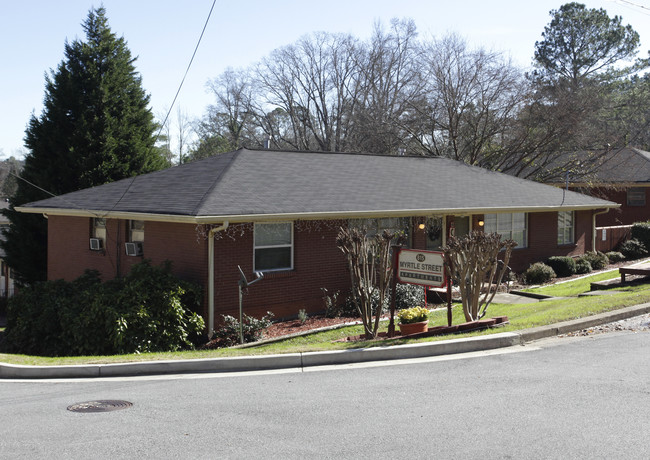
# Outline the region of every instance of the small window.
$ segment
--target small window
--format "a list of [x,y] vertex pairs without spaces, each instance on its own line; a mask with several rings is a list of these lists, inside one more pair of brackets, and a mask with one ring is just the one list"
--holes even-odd
[[562,212],[558,212],[558,237],[557,239],[558,245],[570,244],[574,243],[574,213],[569,211],[564,211]]
[[281,223],[256,223],[254,227],[254,271],[262,271],[289,270],[293,269],[293,225],[290,221]]
[[639,187],[634,187],[627,189],[627,206],[645,206],[646,203],[645,188]]
[[100,239],[104,241],[106,240],[106,218],[93,218],[93,222],[92,237],[95,238]]
[[517,242],[517,248],[523,248],[527,247],[527,217],[525,213],[514,213],[510,214],[485,214],[485,218],[484,233],[497,233],[501,235],[503,239],[511,239]]
[[138,220],[130,220],[129,223],[129,242],[144,242],[144,221]]

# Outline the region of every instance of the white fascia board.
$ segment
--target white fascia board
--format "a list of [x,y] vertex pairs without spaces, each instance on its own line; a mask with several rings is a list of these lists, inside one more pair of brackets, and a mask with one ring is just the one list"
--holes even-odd
[[437,209],[410,209],[388,210],[352,211],[258,214],[198,216],[176,215],[98,210],[85,210],[54,208],[18,207],[14,208],[20,212],[49,215],[81,217],[94,217],[137,220],[199,224],[213,224],[227,221],[231,223],[285,221],[300,220],[325,220],[365,218],[423,216],[446,215],[468,215],[502,213],[525,213],[590,210],[617,208],[622,205],[614,203],[599,206],[589,205],[572,205],[529,207],[505,207],[471,208]]

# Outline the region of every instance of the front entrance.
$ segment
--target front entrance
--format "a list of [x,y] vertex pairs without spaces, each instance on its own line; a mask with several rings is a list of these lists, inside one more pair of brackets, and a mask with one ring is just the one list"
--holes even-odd
[[448,237],[454,236],[457,237],[462,237],[467,235],[470,231],[470,217],[468,216],[460,217],[462,216],[454,216],[449,219],[450,221],[448,232]]

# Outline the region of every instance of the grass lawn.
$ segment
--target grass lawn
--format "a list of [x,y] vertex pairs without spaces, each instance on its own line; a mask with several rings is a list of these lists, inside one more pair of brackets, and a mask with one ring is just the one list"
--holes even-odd
[[621,277],[620,276],[618,269],[610,271],[604,272],[598,274],[577,279],[573,281],[563,282],[537,288],[527,289],[522,290],[525,292],[533,292],[539,294],[547,295],[555,297],[567,297],[576,296],[581,293],[586,292],[590,290],[590,283],[600,281],[612,279]]
[[[509,316],[510,323],[503,327],[473,333],[420,339],[397,339],[386,341],[366,342],[335,342],[349,336],[363,334],[362,326],[350,326],[339,329],[294,338],[253,348],[237,349],[199,350],[170,353],[156,353],[132,355],[52,358],[18,355],[0,354],[0,361],[7,363],[31,365],[53,365],[133,362],[142,361],[210,358],[305,352],[376,347],[406,343],[435,341],[512,331],[551,324],[562,321],[574,319],[643,303],[650,302],[650,283],[619,288],[620,293],[611,295],[594,297],[576,297],[579,293],[588,291],[590,282],[603,279],[615,278],[619,273],[615,271],[556,285],[539,288],[532,291],[555,296],[564,296],[572,298],[522,304],[493,304],[489,306],[487,316]],[[430,316],[430,326],[446,325],[446,309],[433,312]],[[453,310],[453,324],[465,322],[461,307],[456,304]],[[382,330],[386,329],[388,323],[382,323]]]

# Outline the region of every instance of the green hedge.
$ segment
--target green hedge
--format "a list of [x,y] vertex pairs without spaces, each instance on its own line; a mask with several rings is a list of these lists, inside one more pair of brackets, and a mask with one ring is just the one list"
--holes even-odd
[[147,260],[134,266],[129,274],[125,277],[101,283],[98,272],[90,270],[74,281],[68,282],[62,280],[42,282],[23,289],[10,300],[8,307],[5,346],[9,352],[35,355],[56,356],[123,354],[140,352],[173,351],[193,347],[198,340],[204,328],[203,319],[192,311],[198,308],[201,297],[199,288],[176,278],[171,273],[171,263],[166,263],[161,267],[152,267]]
[[638,222],[633,224],[631,231],[631,239],[635,239],[642,243],[646,249],[650,248],[650,222]]
[[556,278],[556,274],[552,268],[544,263],[539,262],[531,265],[523,274],[523,279],[526,284],[542,284],[547,282],[554,278]]
[[558,277],[567,277],[576,274],[576,261],[572,257],[566,256],[553,256],[547,260],[546,264],[551,267]]

